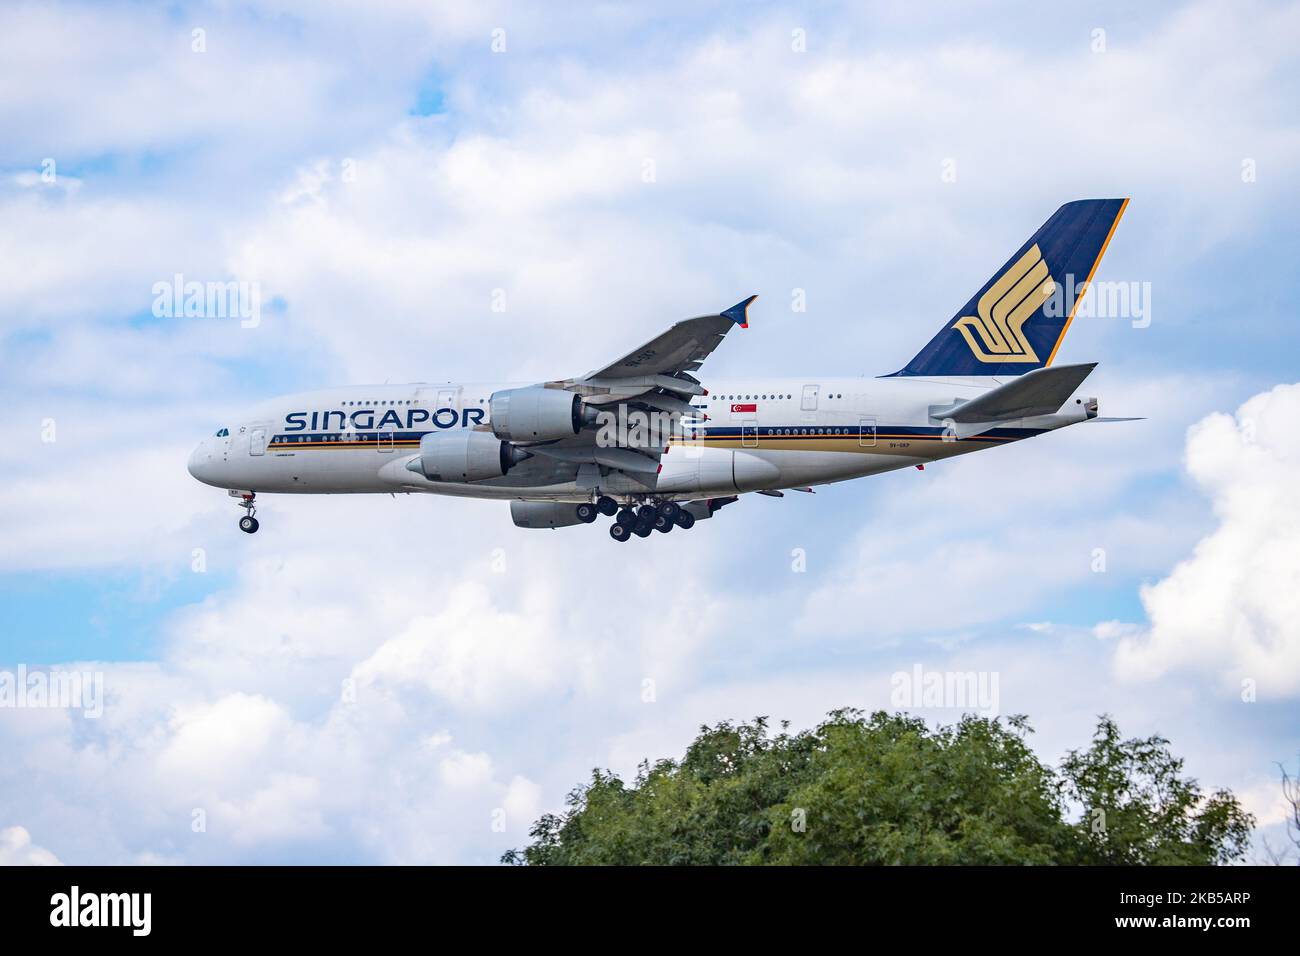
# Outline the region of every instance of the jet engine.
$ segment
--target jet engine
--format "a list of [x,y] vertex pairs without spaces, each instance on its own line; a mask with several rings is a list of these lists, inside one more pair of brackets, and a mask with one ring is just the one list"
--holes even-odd
[[557,528],[583,523],[577,515],[576,506],[571,503],[514,500],[510,502],[511,517],[516,526],[524,528]]
[[408,469],[434,481],[453,482],[470,482],[502,477],[515,465],[532,456],[528,452],[485,432],[464,430],[427,433],[421,440],[419,457],[407,465]]
[[576,435],[584,425],[596,424],[596,410],[584,405],[579,395],[566,390],[531,386],[523,388],[505,390],[493,393],[489,399],[490,425],[497,438],[509,441],[552,441]]

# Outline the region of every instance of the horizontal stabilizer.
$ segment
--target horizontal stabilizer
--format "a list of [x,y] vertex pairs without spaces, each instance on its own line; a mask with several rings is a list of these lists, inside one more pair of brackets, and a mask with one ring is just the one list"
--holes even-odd
[[1096,363],[1079,364],[1040,368],[1026,373],[973,399],[934,416],[960,423],[995,422],[1052,414],[1058,411],[1095,367]]

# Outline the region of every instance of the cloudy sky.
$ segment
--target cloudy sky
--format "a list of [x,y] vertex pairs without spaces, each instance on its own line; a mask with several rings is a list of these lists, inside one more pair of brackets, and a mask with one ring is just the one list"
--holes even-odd
[[[103,715],[58,708],[0,708],[0,863],[492,862],[596,765],[631,774],[640,759],[679,754],[700,723],[765,714],[807,727],[834,706],[889,707],[898,671],[996,674],[1000,713],[1029,713],[1040,753],[1055,761],[1109,712],[1129,735],[1165,734],[1203,784],[1237,791],[1276,847],[1283,843],[1277,765],[1300,752],[1300,324],[1295,320],[1300,4],[1191,3],[1180,7],[906,4],[575,6],[226,0],[214,3],[6,4],[0,11],[0,454],[8,499],[0,545],[0,672],[55,667],[103,675]],[[492,502],[379,497],[266,499],[257,536],[240,534],[232,502],[184,471],[192,445],[256,401],[300,388],[366,382],[557,378],[591,369],[675,322],[759,293],[750,326],[711,357],[705,375],[873,375],[897,370],[1062,201],[1107,196],[1133,197],[1097,278],[1150,284],[1149,323],[1114,317],[1076,320],[1059,358],[1102,363],[1089,382],[1105,414],[1148,416],[1139,423],[1080,426],[997,451],[785,498],[746,499],[690,532],[618,546],[599,528],[523,532]],[[258,283],[261,322],[155,316],[153,286],[175,277]],[[937,722],[961,716],[952,707],[918,710]]]

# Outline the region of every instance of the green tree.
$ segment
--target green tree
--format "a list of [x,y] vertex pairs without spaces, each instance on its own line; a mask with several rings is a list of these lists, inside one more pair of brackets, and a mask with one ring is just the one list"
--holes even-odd
[[773,734],[766,719],[703,727],[682,758],[641,764],[632,787],[610,772],[595,770],[589,783],[570,792],[565,813],[544,815],[530,829],[531,845],[506,853],[502,862],[533,865],[942,864],[1217,863],[1241,857],[1253,822],[1226,790],[1205,797],[1161,738],[1122,740],[1112,720],[1102,717],[1089,750],[1069,752],[1059,772],[1041,763],[1026,741],[1031,730],[1025,718],[993,719],[965,717],[955,725],[930,728],[919,717],[837,710],[814,729],[791,735],[786,724]]
[[1194,779],[1181,777],[1183,761],[1168,752],[1169,741],[1159,736],[1121,740],[1119,729],[1109,717],[1101,717],[1089,750],[1069,752],[1061,767],[1065,793],[1085,810],[1078,829],[1082,842],[1080,860],[1087,863],[1142,865],[1195,865],[1228,862],[1245,854],[1253,822],[1229,791],[1219,790],[1206,797]]

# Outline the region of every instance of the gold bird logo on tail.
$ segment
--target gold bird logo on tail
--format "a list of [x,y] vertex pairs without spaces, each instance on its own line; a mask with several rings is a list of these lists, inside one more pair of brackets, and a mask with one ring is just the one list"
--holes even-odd
[[1027,319],[1036,312],[1055,291],[1055,283],[1036,243],[1000,277],[989,288],[980,298],[977,305],[978,316],[962,316],[953,326],[961,332],[976,359],[983,363],[1036,363],[1040,361],[1026,337],[1022,328]]

